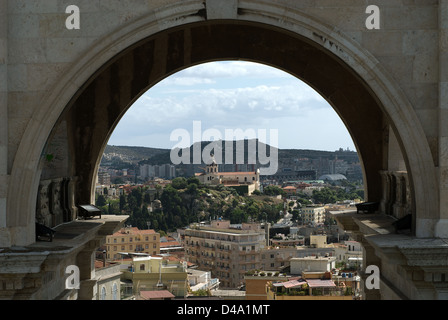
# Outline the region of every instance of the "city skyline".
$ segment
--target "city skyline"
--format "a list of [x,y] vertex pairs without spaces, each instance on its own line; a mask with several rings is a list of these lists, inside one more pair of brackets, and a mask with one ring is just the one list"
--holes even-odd
[[170,141],[171,134],[174,130],[181,129],[193,132],[193,121],[201,121],[203,130],[216,129],[224,135],[225,129],[258,130],[262,129],[268,131],[266,143],[270,143],[269,130],[278,130],[278,147],[284,149],[309,149],[334,151],[340,148],[356,151],[354,144],[343,122],[328,102],[304,82],[281,70],[257,63],[238,61],[227,61],[201,64],[181,71],[163,80],[143,94],[131,107],[118,124],[109,141],[108,145],[120,145],[137,146],[172,149],[177,141]]

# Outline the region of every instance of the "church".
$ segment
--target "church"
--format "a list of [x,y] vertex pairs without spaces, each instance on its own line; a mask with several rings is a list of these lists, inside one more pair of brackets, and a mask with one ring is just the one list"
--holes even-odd
[[246,172],[219,172],[218,165],[213,157],[210,164],[207,165],[204,173],[197,173],[196,176],[200,181],[202,183],[206,185],[219,185],[221,184],[228,187],[240,187],[242,188],[247,187],[247,191],[246,194],[250,195],[256,190],[260,190],[260,171],[258,168],[256,171]]

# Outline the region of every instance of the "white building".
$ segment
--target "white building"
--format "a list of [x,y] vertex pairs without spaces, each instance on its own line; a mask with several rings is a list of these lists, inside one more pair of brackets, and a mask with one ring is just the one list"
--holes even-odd
[[219,287],[219,279],[217,278],[212,278],[211,276],[211,272],[207,271],[203,271],[195,269],[187,269],[188,276],[188,280],[190,287],[191,291],[206,290],[211,290],[215,289]]
[[336,257],[330,257],[310,256],[312,257],[296,258],[292,258],[290,262],[290,266],[291,274],[296,275],[300,275],[304,272],[328,272],[335,268],[336,264]]
[[350,266],[358,266],[362,264],[362,256],[363,258],[362,248],[360,243],[356,241],[345,241],[344,244],[340,244],[340,245],[335,247],[335,255],[339,261],[347,263]]
[[325,207],[321,206],[306,206],[305,208],[301,209],[302,219],[303,224],[320,224],[324,223],[325,219]]
[[139,168],[140,177],[144,179],[149,178],[157,178],[172,179],[176,177],[176,168],[175,166],[170,164],[156,165],[152,165],[144,164],[146,165],[141,165]]

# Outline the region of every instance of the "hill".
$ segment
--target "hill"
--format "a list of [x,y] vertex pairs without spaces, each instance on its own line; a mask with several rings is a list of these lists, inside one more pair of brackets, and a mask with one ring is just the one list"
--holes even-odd
[[121,158],[126,159],[137,161],[140,161],[151,158],[160,154],[164,154],[168,153],[169,155],[170,149],[151,148],[147,147],[129,146],[115,146],[107,145],[105,149],[104,154],[106,156],[112,157],[114,155],[121,155]]
[[[359,162],[359,160],[357,152],[344,150],[330,151],[309,150],[295,149],[276,149],[280,163],[283,160],[305,158],[312,159],[327,158],[332,160],[336,158],[347,161],[349,163],[354,163]],[[160,165],[162,164],[171,163],[171,157],[170,159],[171,150],[167,149],[155,149],[152,156],[146,157],[140,164]],[[275,148],[255,140],[256,152],[258,152],[258,147],[263,145],[267,156],[269,156],[271,151]],[[248,140],[244,140],[244,157],[246,164],[250,150]],[[237,142],[233,141],[233,159],[235,159],[239,150],[237,146]],[[226,142],[222,141],[222,161],[225,162],[226,146]],[[190,163],[193,163],[193,156],[195,147],[198,143],[190,147]],[[204,148],[208,146],[211,143],[202,141],[200,148],[202,154]],[[181,152],[185,152],[184,148]]]

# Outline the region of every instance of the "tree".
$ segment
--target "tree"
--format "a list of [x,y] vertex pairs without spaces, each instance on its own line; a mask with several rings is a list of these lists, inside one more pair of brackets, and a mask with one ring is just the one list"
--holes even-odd
[[187,179],[187,182],[190,186],[190,184],[196,184],[198,186],[201,184],[199,179],[197,177],[193,176]]
[[176,190],[185,189],[187,187],[188,183],[187,184],[187,179],[183,177],[178,177],[174,179],[173,179],[171,184],[173,188],[178,189]]
[[107,203],[105,198],[104,195],[99,195],[96,201],[96,206],[98,207],[102,207],[106,205]]
[[268,186],[264,188],[263,193],[266,195],[273,196],[282,195],[282,197],[285,193],[284,190],[277,186]]
[[143,203],[145,204],[149,204],[151,203],[150,194],[147,192],[145,192],[143,196]]
[[124,211],[127,203],[126,202],[126,197],[124,195],[120,195],[119,202],[119,208],[120,214]]

